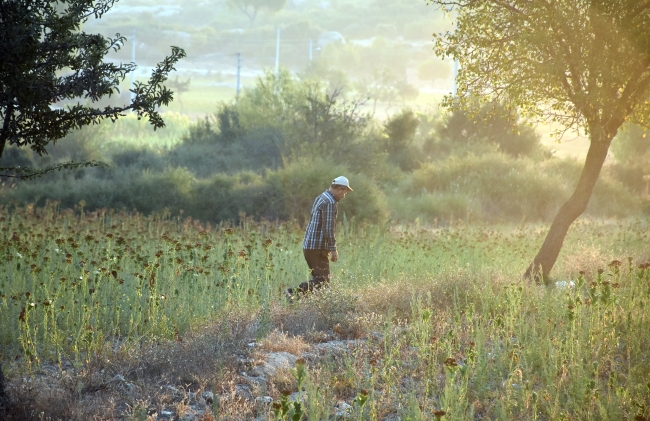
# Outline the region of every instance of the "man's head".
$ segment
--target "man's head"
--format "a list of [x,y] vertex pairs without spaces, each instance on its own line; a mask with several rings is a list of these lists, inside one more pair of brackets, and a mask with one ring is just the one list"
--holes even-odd
[[331,184],[329,191],[334,197],[337,202],[344,198],[346,194],[352,190],[349,185],[349,182],[347,178],[343,176],[339,176],[334,179]]

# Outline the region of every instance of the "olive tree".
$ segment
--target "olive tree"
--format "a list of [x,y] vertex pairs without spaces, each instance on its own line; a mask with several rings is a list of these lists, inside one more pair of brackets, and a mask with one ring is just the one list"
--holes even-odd
[[[168,104],[173,98],[173,92],[163,85],[176,62],[186,55],[181,48],[171,46],[171,54],[155,67],[147,83],[136,82],[132,90],[134,95],[130,105],[100,107],[92,105],[103,98],[119,93],[119,85],[135,67],[134,63],[116,64],[104,61],[105,56],[112,50],[117,50],[124,44],[125,38],[119,34],[112,38],[83,32],[82,25],[92,18],[98,19],[112,7],[117,0],[1,0],[0,5],[0,158],[7,145],[28,146],[40,155],[47,153],[47,145],[62,138],[70,131],[108,119],[115,120],[131,109],[140,118],[147,118],[155,129],[164,127],[164,122],[158,111],[159,107]],[[6,177],[30,178],[49,170],[98,164],[94,162],[60,164],[45,171],[20,168],[4,168]]]
[[650,0],[429,0],[428,3],[444,9],[455,17],[455,30],[435,35],[435,51],[438,56],[456,58],[460,65],[457,81],[457,96],[447,96],[443,104],[452,109],[466,109],[474,104],[477,96],[480,103],[499,102],[533,121],[546,121],[559,127],[558,136],[568,130],[576,130],[589,136],[590,144],[582,171],[573,193],[560,208],[537,255],[526,271],[525,275],[538,281],[546,280],[556,261],[570,226],[585,210],[614,137],[625,122],[647,125],[650,121]]

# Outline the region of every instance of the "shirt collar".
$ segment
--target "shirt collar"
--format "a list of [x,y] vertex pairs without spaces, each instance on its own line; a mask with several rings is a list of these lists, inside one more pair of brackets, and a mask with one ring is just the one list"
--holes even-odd
[[326,190],[325,193],[336,203],[338,202],[334,197],[329,190]]

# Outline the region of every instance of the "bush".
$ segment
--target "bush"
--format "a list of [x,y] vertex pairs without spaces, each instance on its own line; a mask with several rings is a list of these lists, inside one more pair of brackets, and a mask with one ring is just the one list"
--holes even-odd
[[532,128],[519,122],[519,117],[515,112],[508,110],[499,104],[488,104],[481,107],[472,114],[461,111],[456,111],[448,115],[436,128],[437,137],[436,142],[445,145],[441,148],[453,151],[460,149],[472,150],[474,145],[488,143],[493,145],[500,151],[513,157],[526,156],[532,156],[543,152],[539,137]]
[[432,193],[426,193],[412,197],[406,197],[402,195],[397,195],[389,196],[389,204],[391,219],[402,222],[419,220],[433,225],[434,220],[447,221],[453,220],[459,218],[465,219],[471,214],[480,214],[480,208],[477,208],[476,203],[469,200],[466,196],[447,192],[436,192]]
[[138,149],[130,149],[117,152],[112,155],[111,159],[115,167],[122,169],[130,167],[134,167],[141,170],[161,171],[166,165],[164,158],[158,153],[146,148],[140,148]]
[[0,163],[0,167],[33,167],[34,163],[33,164],[32,151],[25,148],[21,148],[14,146],[9,146],[4,149]]
[[270,185],[282,186],[284,202],[284,207],[287,219],[296,219],[303,223],[307,221],[313,201],[317,196],[327,189],[334,178],[340,175],[346,175],[350,180],[351,185],[354,190],[339,204],[339,217],[353,218],[375,222],[386,220],[387,210],[384,195],[375,183],[362,174],[352,172],[343,166],[332,164],[323,160],[309,161],[304,160],[289,165],[285,168],[269,175]]
[[611,147],[616,162],[613,166],[613,176],[637,194],[647,195],[650,175],[650,131],[642,127],[635,125],[626,125],[619,133],[613,141]]
[[[468,204],[466,208],[483,219],[532,220],[547,220],[555,216],[559,208],[571,195],[580,173],[581,165],[570,158],[565,160],[553,159],[541,162],[536,162],[530,159],[513,159],[497,152],[480,156],[454,157],[426,165],[416,171],[401,188],[404,196],[420,200],[414,203],[426,203],[433,200],[431,193],[437,194],[436,199],[448,195],[464,197]],[[587,213],[596,216],[627,216],[635,213],[638,209],[638,202],[623,185],[612,178],[608,171],[604,171],[595,188]],[[400,210],[399,205],[391,208]]]

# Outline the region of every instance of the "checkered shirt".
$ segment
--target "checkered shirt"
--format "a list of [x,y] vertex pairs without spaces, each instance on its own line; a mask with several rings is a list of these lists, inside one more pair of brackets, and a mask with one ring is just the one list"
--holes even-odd
[[335,226],[337,214],[337,202],[329,191],[325,191],[316,198],[312,207],[308,226],[307,226],[303,243],[303,249],[313,250],[316,249],[323,249],[336,252]]

